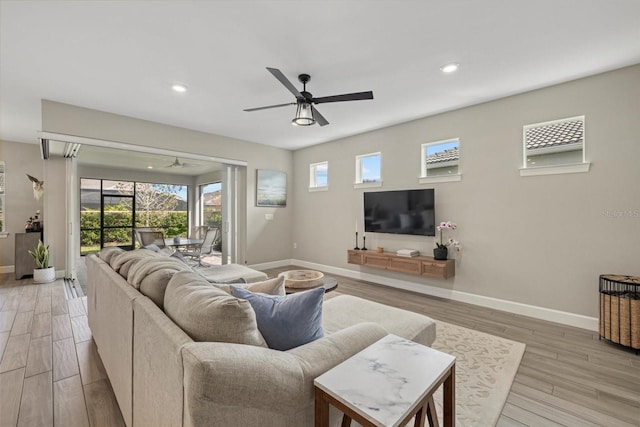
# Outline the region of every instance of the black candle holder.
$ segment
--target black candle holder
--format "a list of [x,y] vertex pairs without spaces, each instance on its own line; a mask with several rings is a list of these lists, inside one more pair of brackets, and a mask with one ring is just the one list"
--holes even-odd
[[363,235],[363,248],[362,246],[361,250],[365,251],[367,250],[366,245],[366,235]]
[[358,246],[358,233],[356,230],[355,234],[355,238],[356,246],[355,245],[354,250],[360,250],[360,248]]

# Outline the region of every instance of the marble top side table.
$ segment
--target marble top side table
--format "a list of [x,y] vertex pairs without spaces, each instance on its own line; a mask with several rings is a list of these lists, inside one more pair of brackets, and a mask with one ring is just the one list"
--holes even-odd
[[333,405],[344,413],[342,426],[349,426],[352,419],[365,426],[392,427],[405,425],[415,416],[415,426],[423,426],[428,418],[430,426],[437,426],[438,422],[433,403],[433,392],[444,383],[443,404],[444,413],[443,426],[453,427],[455,423],[455,357],[403,338],[390,334],[320,376],[314,380],[315,398],[315,425],[324,427],[329,425],[329,405]]

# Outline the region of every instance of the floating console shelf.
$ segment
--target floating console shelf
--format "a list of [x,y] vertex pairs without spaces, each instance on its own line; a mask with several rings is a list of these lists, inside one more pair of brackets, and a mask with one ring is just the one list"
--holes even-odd
[[385,252],[381,253],[356,250],[348,250],[348,263],[416,275],[440,279],[447,279],[455,275],[455,260],[447,260],[443,261],[435,260],[431,257],[422,256],[412,257],[403,257],[390,252]]

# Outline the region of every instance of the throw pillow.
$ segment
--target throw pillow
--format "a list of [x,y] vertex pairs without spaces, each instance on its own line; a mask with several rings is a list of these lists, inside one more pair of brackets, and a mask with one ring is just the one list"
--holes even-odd
[[236,282],[228,281],[230,282],[213,282],[212,284],[218,287],[228,293],[231,293],[231,285],[248,290],[255,293],[261,293],[269,295],[278,295],[285,296],[284,277],[277,277],[265,281],[249,283],[247,284],[245,280],[241,278]]
[[249,302],[237,298],[212,285],[197,273],[186,271],[181,271],[174,274],[167,286],[164,297],[164,309],[167,316],[195,341],[239,343],[266,347],[265,342],[257,327],[255,314]]
[[284,296],[275,296],[256,293],[231,285],[231,294],[249,302],[255,312],[257,325],[269,348],[285,351],[309,343],[324,336],[322,325],[322,306],[324,291],[323,287]]
[[150,245],[142,246],[141,249],[145,249],[150,250],[154,252],[159,252],[160,250],[160,249],[157,245],[153,244],[148,244]]

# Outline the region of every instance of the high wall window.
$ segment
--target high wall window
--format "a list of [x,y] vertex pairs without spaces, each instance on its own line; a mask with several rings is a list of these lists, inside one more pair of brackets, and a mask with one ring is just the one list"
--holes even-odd
[[355,167],[355,188],[378,187],[382,186],[382,176],[381,172],[382,156],[380,152],[372,153],[356,156]]
[[457,137],[452,139],[427,143],[421,145],[421,172],[420,183],[426,183],[448,181],[459,181],[461,178],[459,167],[460,155],[460,142]]
[[523,126],[523,166],[521,170],[521,176],[532,175],[562,173],[587,172],[590,164],[585,161],[585,116],[568,118]]
[[133,228],[146,228],[163,232],[166,237],[186,237],[188,221],[187,202],[187,186],[166,184],[80,178],[80,246],[82,255],[99,251],[102,247],[116,246],[126,248],[135,248]]
[[309,189],[311,191],[320,191],[328,189],[328,161],[310,164]]
[[5,165],[4,161],[0,161],[0,234],[5,233],[6,224],[5,219],[5,213],[4,215],[5,210],[4,205],[5,207]]

